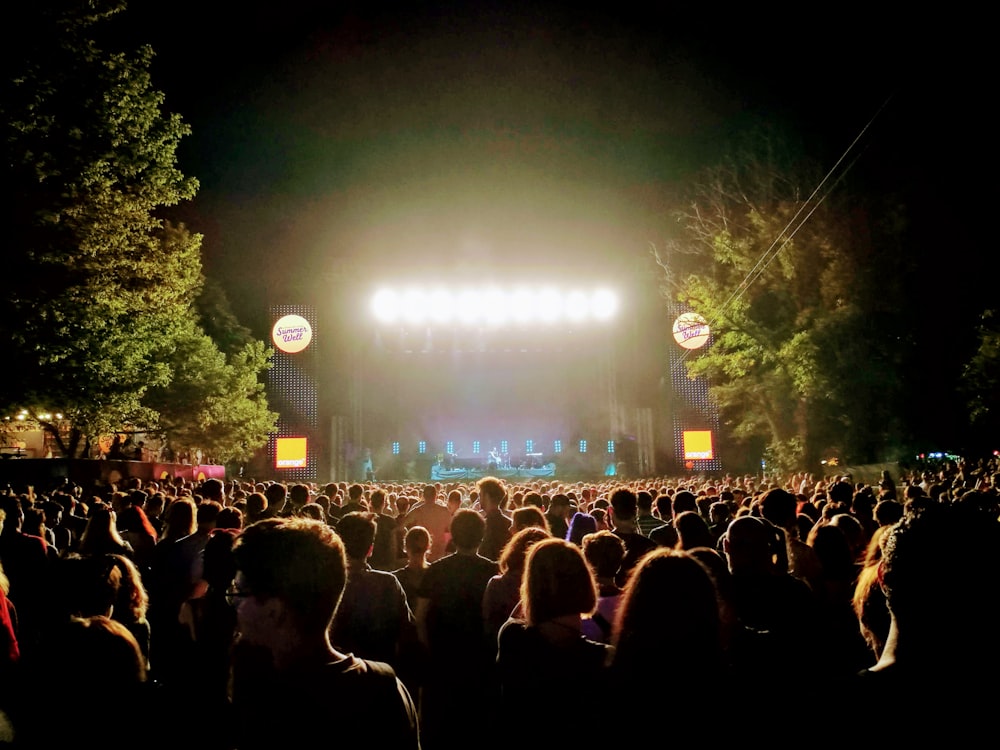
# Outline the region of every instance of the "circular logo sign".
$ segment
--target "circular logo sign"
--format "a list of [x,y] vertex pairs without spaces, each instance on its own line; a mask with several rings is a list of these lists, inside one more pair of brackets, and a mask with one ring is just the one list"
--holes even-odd
[[701,315],[691,312],[680,314],[673,324],[673,336],[678,345],[686,349],[699,349],[707,343],[710,335],[710,330],[706,320]]
[[312,331],[310,324],[305,318],[297,315],[286,315],[279,319],[275,324],[272,331],[272,340],[275,346],[280,350],[287,353],[296,353],[305,349],[311,341]]

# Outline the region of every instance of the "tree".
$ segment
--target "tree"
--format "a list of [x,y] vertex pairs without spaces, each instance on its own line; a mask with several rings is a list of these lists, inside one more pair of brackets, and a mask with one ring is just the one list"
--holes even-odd
[[723,165],[708,171],[695,189],[689,206],[677,216],[682,235],[669,247],[669,262],[659,259],[668,276],[664,291],[708,320],[714,335],[710,348],[686,361],[690,377],[708,377],[710,390],[733,437],[738,440],[763,439],[770,464],[778,468],[816,466],[822,454],[854,460],[871,460],[886,444],[894,430],[899,350],[872,332],[890,333],[901,329],[893,307],[898,300],[891,269],[882,268],[899,254],[877,252],[893,241],[894,230],[888,221],[875,227],[862,201],[849,202],[842,189],[809,198],[822,175],[806,163],[795,163],[766,140],[755,151],[744,150]]
[[258,373],[270,366],[270,353],[260,341],[252,341],[227,358],[209,337],[192,324],[185,333],[174,338],[167,358],[172,364],[173,376],[169,385],[150,388],[143,402],[157,413],[156,429],[168,438],[173,449],[198,449],[215,460],[225,462],[249,459],[255,449],[264,443],[275,428],[276,415],[269,411],[263,385]]
[[[201,285],[200,236],[166,223],[157,212],[194,196],[198,183],[177,169],[176,148],[189,129],[178,115],[163,113],[164,95],[153,87],[149,70],[153,54],[148,45],[126,50],[110,48],[118,19],[125,9],[124,2],[112,0],[69,0],[21,9],[20,33],[11,40],[9,66],[0,107],[3,130],[5,206],[10,251],[19,261],[0,304],[0,326],[5,364],[0,409],[24,409],[57,439],[65,455],[79,455],[96,436],[127,427],[157,429],[159,412],[145,396],[168,389],[184,366],[169,355],[192,336],[193,305]],[[70,425],[68,441],[44,414],[59,411]],[[267,364],[250,356],[244,366]]]
[[964,394],[968,400],[969,413],[971,425],[979,436],[980,442],[986,444],[994,439],[1000,424],[1000,326],[995,311],[987,310],[982,315],[978,330],[979,344],[974,354],[965,366],[963,374]]
[[250,330],[241,324],[233,312],[230,300],[223,287],[212,279],[206,279],[195,301],[195,305],[202,328],[225,354],[233,354],[241,350],[254,340]]

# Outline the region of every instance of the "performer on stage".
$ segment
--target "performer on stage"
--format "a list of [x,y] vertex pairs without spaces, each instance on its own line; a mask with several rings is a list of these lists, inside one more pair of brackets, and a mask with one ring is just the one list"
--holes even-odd
[[370,448],[366,448],[364,451],[364,456],[362,462],[362,473],[366,482],[375,482],[375,472],[373,464],[372,453]]

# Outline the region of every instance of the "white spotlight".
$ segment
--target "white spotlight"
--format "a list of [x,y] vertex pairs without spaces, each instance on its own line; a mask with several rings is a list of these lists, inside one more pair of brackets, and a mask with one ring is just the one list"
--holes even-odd
[[507,296],[498,288],[491,287],[486,289],[482,295],[483,315],[487,324],[491,326],[501,326],[506,322],[509,316],[509,304]]
[[563,302],[562,295],[556,290],[552,288],[545,288],[540,291],[536,303],[537,308],[536,313],[539,320],[544,323],[554,323],[559,320],[563,312]]
[[463,325],[469,327],[475,326],[479,321],[481,317],[481,302],[478,291],[470,289],[465,289],[459,293],[455,306],[455,312],[459,322]]
[[398,296],[394,291],[387,289],[381,289],[373,296],[371,305],[372,311],[378,321],[385,323],[394,323],[398,318],[400,313]]
[[428,310],[430,319],[437,323],[447,323],[452,319],[455,313],[455,304],[453,296],[447,289],[441,288],[437,288],[430,293],[428,301]]
[[614,292],[606,289],[602,289],[594,292],[591,301],[591,314],[596,320],[603,321],[609,320],[617,313],[619,302],[617,297]]
[[510,296],[511,319],[518,324],[525,324],[529,322],[533,319],[535,312],[535,298],[527,288],[523,287],[519,287],[514,290]]
[[428,314],[427,303],[427,296],[421,290],[415,289],[410,289],[403,293],[402,306],[402,314],[406,322],[413,324],[419,324],[426,320]]
[[572,322],[577,323],[585,319],[590,312],[590,304],[588,299],[584,292],[580,291],[570,291],[565,298],[565,315],[567,319]]

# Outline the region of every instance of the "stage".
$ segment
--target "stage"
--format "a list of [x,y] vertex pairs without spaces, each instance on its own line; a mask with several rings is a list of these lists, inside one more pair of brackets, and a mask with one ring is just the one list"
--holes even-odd
[[431,481],[455,482],[470,481],[476,481],[485,476],[492,476],[504,479],[525,479],[550,478],[556,476],[556,464],[551,462],[542,466],[534,468],[527,468],[511,467],[507,468],[499,467],[494,468],[486,467],[460,467],[449,469],[440,463],[434,464],[431,469]]

